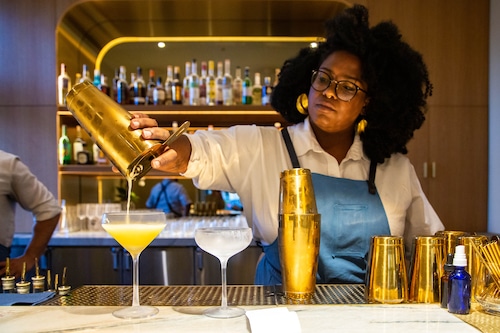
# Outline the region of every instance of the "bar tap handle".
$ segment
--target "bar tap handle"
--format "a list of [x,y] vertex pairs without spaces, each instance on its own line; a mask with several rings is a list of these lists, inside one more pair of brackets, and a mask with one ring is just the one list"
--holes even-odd
[[123,262],[124,270],[129,271],[131,270],[131,256],[129,252],[125,250],[123,250]]
[[113,247],[111,249],[112,261],[113,265],[112,263],[113,270],[117,271],[118,270],[120,269],[119,258],[119,251],[121,251],[117,248]]

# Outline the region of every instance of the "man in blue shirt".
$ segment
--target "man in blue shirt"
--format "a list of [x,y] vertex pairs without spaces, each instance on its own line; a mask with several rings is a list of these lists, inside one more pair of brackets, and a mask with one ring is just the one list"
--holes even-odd
[[147,208],[152,208],[161,209],[166,213],[172,213],[175,217],[188,216],[192,201],[189,195],[183,185],[177,182],[177,180],[168,178],[163,180],[152,188],[150,195],[146,203]]

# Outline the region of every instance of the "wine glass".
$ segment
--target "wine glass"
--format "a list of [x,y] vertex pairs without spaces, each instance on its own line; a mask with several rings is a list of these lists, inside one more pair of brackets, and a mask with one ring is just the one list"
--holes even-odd
[[104,213],[102,219],[102,227],[121,245],[129,252],[133,260],[133,295],[132,306],[115,311],[113,315],[120,318],[130,319],[150,317],[158,313],[158,309],[151,306],[141,306],[139,299],[139,257],[141,253],[165,227],[166,223],[165,213],[161,211],[139,210],[138,211],[108,212]]
[[212,227],[208,228],[199,228],[195,230],[195,240],[197,244],[201,249],[218,258],[221,265],[222,287],[222,302],[220,307],[212,308],[205,311],[205,315],[215,318],[231,318],[240,316],[244,314],[246,310],[236,307],[228,307],[227,302],[227,292],[226,277],[227,263],[229,258],[248,247],[252,240],[252,229],[247,227],[242,228],[228,227]]

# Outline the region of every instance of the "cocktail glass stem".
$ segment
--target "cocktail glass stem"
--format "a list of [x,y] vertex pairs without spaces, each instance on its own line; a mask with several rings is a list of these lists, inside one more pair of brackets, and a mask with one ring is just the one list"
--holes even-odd
[[140,306],[139,285],[139,258],[140,254],[139,254],[135,256],[132,256],[133,264],[133,293],[132,306]]
[[226,259],[220,259],[221,267],[222,287],[222,299],[221,308],[224,310],[228,308],[227,301],[227,279],[226,275],[227,271],[227,266],[228,258],[224,258]]

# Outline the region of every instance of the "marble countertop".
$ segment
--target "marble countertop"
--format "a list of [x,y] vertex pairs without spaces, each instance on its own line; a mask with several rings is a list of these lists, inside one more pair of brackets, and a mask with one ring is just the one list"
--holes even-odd
[[[253,330],[247,315],[231,319],[215,319],[206,317],[201,313],[207,307],[175,307],[165,306],[159,307],[159,313],[151,318],[136,320],[126,320],[115,318],[111,313],[119,307],[95,306],[2,306],[0,310],[0,332],[70,332],[74,331],[89,332],[184,332],[246,332],[259,333],[264,331]],[[464,333],[480,331],[435,304],[367,305],[289,305],[287,310],[296,312],[300,323],[300,329],[296,332],[348,332],[352,333],[378,332],[393,333],[391,332],[418,333],[430,332],[437,333]],[[280,326],[279,319],[271,315],[271,311],[277,306],[242,306],[248,311],[268,308],[270,316],[266,320]]]

